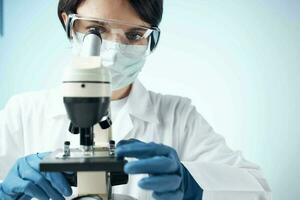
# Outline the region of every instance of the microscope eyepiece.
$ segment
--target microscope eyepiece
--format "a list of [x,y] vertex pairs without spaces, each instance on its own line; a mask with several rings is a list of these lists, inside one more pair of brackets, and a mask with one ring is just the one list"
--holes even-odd
[[88,30],[83,39],[83,43],[82,48],[80,54],[80,56],[86,57],[93,56],[100,56],[100,52],[102,44],[102,38],[100,33],[98,29],[94,28],[92,28]]
[[91,34],[93,34],[99,37],[102,43],[102,37],[99,30],[96,28],[90,28],[86,34],[85,35],[83,40],[84,42],[85,37]]

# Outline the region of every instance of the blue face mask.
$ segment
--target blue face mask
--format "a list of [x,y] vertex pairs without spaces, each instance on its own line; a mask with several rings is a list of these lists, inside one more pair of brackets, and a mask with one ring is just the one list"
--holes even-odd
[[[111,72],[112,80],[112,90],[116,90],[121,89],[129,85],[134,82],[137,78],[145,63],[146,59],[146,53],[148,46],[146,45],[127,45],[105,40],[103,40],[101,48],[101,57],[103,66],[109,68]],[[73,54],[79,55],[80,50],[82,45],[80,41],[73,39]],[[82,38],[84,35],[82,33]]]

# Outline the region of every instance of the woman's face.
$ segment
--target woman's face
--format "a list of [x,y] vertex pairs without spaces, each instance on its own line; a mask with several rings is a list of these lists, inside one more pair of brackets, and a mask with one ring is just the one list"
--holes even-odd
[[[73,29],[74,31],[79,33],[83,33],[87,32],[91,28],[95,28],[100,31],[103,39],[107,40],[116,41],[124,44],[133,45],[143,45],[147,44],[148,40],[143,38],[148,29],[144,29],[141,27],[149,27],[149,24],[140,19],[140,18],[135,11],[131,6],[127,0],[86,0],[77,8],[77,14],[87,17],[95,18],[103,20],[111,20],[120,22],[122,23],[108,23],[104,21],[83,20],[79,20],[75,21]],[[129,25],[126,24],[133,24]]]

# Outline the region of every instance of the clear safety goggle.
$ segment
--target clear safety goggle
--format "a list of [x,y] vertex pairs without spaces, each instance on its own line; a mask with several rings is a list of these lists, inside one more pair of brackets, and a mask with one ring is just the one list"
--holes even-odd
[[160,29],[157,27],[153,27],[151,28],[143,26],[130,24],[115,20],[107,20],[89,17],[82,16],[77,14],[70,14],[68,20],[66,29],[68,36],[68,38],[72,40],[75,39],[80,42],[82,42],[83,38],[82,36],[86,34],[91,29],[98,31],[101,36],[103,40],[114,42],[120,44],[120,50],[126,50],[125,48],[129,46],[141,46],[146,47],[145,55],[149,55],[156,47],[159,41],[160,35]]

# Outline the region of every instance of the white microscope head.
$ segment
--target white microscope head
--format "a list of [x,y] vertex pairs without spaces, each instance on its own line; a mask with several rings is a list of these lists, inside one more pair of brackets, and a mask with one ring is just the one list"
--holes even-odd
[[111,123],[109,118],[106,123],[100,123],[104,117],[106,119],[109,114],[109,110],[111,95],[111,78],[109,69],[102,66],[100,52],[102,41],[98,31],[91,29],[85,34],[81,50],[80,55],[74,57],[71,65],[65,70],[63,78],[63,88],[62,86],[64,103],[68,116],[71,120],[70,131],[76,134],[81,133],[80,145],[92,147],[94,141],[94,137],[91,128],[99,122],[102,128],[108,128]]

